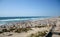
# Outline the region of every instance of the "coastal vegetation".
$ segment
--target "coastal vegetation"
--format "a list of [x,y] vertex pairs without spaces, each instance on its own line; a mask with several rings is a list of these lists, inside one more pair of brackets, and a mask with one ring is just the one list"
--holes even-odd
[[2,29],[3,32],[8,32],[10,31],[6,29]]
[[4,29],[3,28],[0,32],[0,34],[6,32],[10,32],[10,30]]
[[33,29],[29,28],[18,28],[16,29],[12,28],[8,29],[10,30],[4,29],[3,28],[1,32],[0,30],[0,34],[6,32],[16,32],[17,33],[26,32]]
[[45,27],[47,26],[34,26],[37,28]]
[[41,31],[43,32],[38,31],[38,32],[34,34],[33,33],[28,37],[44,37],[47,33],[49,31],[45,30],[47,31]]
[[20,29],[16,29],[15,32],[20,33],[22,32],[26,32],[33,29],[29,28],[18,28]]
[[0,34],[4,32],[2,31],[0,31]]

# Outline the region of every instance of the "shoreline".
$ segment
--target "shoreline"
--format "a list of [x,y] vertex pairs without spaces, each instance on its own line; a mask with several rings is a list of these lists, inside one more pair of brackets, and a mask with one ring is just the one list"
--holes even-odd
[[[11,37],[15,37],[16,34],[16,37],[18,36],[18,37],[23,35],[20,35],[20,33],[17,34],[13,33],[16,29],[21,29],[22,31],[25,30],[25,28],[32,28],[33,30],[31,30],[33,32],[33,30],[35,31],[36,30],[36,27],[39,32],[42,29],[42,31],[46,30],[46,27],[48,31],[51,28],[51,26],[53,26],[55,21],[56,26],[60,25],[60,18],[56,17],[55,18],[43,18],[44,19],[26,20],[26,21],[22,21],[22,22],[12,22],[12,23],[8,23],[9,24],[3,25],[0,28],[2,28],[2,29],[8,29],[9,30],[10,28],[15,29],[15,30],[13,30],[13,32],[12,33],[14,34]],[[0,36],[4,36],[7,35],[6,32],[4,32],[5,33],[5,35],[2,34],[0,34]],[[25,35],[25,33],[21,33]],[[6,37],[9,37],[9,36],[6,36]],[[18,30],[19,32],[21,31]],[[50,33],[48,32],[48,33]],[[29,33],[30,33],[30,32]],[[19,34],[19,35],[18,34]],[[27,34],[26,35],[27,35]],[[34,35],[35,35],[35,34]]]

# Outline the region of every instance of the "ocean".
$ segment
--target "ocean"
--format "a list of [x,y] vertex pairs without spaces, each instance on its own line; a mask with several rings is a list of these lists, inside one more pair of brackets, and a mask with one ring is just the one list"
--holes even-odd
[[49,16],[33,16],[35,17],[31,16],[33,17],[0,17],[0,25],[6,24],[8,22],[16,22],[26,20],[32,20],[45,18],[49,18]]

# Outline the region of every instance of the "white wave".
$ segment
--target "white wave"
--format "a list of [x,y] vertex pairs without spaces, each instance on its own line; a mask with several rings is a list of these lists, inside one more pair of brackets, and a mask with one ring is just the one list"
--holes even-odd
[[16,20],[14,21],[19,20],[30,20],[39,19],[37,18],[25,18],[23,19],[10,19],[0,20],[1,21],[13,21]]
[[29,20],[27,19],[6,19],[4,20],[0,20],[1,21],[13,21],[24,20]]
[[10,19],[0,20],[0,22],[3,21],[14,21],[25,20],[42,20],[46,18],[25,18],[23,19]]

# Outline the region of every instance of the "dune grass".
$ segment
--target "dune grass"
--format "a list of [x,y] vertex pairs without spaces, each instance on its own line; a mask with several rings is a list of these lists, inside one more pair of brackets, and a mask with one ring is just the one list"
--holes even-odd
[[0,31],[0,34],[4,32],[2,31]]
[[20,33],[22,32],[26,32],[33,29],[29,28],[18,28],[20,29],[16,29],[15,32]]
[[48,31],[41,31],[43,32],[38,31],[38,32],[34,34],[33,33],[28,37],[44,37],[47,33],[46,32]]

